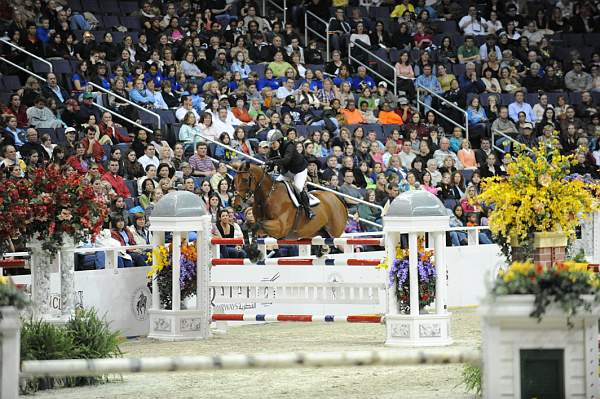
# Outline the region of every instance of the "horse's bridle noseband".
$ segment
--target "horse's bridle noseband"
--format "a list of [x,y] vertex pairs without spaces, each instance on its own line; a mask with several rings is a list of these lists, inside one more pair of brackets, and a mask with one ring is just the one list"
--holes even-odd
[[[265,167],[261,167],[263,173],[261,178],[258,182],[254,190],[251,189],[252,179],[252,174],[250,174],[250,170],[245,171],[241,171],[237,172],[240,174],[244,173],[248,173],[249,177],[248,184],[248,189],[245,195],[242,199],[243,202],[247,203],[249,199],[253,197],[257,191],[259,191],[263,183],[263,181],[267,173],[266,172],[264,168]],[[238,194],[239,196],[239,191]]]

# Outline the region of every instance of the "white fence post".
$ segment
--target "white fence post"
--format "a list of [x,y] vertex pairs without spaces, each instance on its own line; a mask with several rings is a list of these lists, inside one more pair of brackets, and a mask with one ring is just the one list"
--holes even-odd
[[18,311],[13,307],[0,307],[0,313],[2,317],[0,319],[0,348],[1,352],[0,357],[0,398],[13,399],[18,397],[19,389],[20,351],[20,324]]

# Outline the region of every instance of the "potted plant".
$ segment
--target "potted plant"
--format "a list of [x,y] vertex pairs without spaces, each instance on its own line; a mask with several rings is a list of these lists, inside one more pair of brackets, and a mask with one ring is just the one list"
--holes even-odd
[[19,337],[20,323],[18,310],[25,308],[29,302],[27,296],[13,284],[9,277],[0,276],[0,359],[3,359],[0,363],[0,397],[5,398],[12,398],[18,396],[18,384],[14,382],[18,380],[19,365],[20,359],[20,341]]
[[[399,312],[405,314],[410,314],[410,292],[409,269],[409,257],[408,250],[398,247],[396,250],[396,258],[391,262],[391,266],[388,265],[389,261],[384,262],[379,266],[389,270],[389,285],[393,290],[396,296]],[[418,263],[417,261],[419,288],[419,306],[420,312],[423,312],[426,306],[430,305],[435,300],[436,271],[433,260],[433,251],[424,249],[424,240],[420,239],[418,241]]]
[[532,256],[535,262],[548,265],[555,261],[564,260],[564,250],[568,238],[574,237],[575,227],[595,209],[593,196],[582,180],[568,178],[571,165],[575,160],[572,155],[561,155],[558,149],[558,141],[555,137],[551,146],[540,144],[532,153],[522,148],[516,148],[516,159],[507,166],[507,177],[486,178],[482,183],[482,192],[476,199],[490,208],[489,217],[489,226],[496,240],[509,260],[524,260]]
[[[162,245],[158,246],[148,253],[148,264],[152,264],[152,269],[148,272],[149,286],[151,288],[152,279],[156,279],[160,293],[161,305],[163,309],[172,309],[172,244],[166,245]],[[196,294],[197,285],[196,270],[197,252],[195,243],[182,243],[181,247],[180,266],[180,275],[181,297],[182,302],[189,297]]]

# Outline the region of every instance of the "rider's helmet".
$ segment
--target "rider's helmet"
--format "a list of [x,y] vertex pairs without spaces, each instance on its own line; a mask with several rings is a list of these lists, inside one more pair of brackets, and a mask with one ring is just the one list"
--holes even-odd
[[276,141],[280,141],[283,140],[283,135],[281,131],[277,129],[271,129],[267,134],[267,142],[268,140],[271,144],[272,143]]

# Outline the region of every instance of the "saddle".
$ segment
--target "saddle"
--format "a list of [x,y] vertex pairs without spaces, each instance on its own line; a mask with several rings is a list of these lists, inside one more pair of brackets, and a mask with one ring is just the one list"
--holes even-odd
[[[285,180],[283,181],[279,181],[279,182],[284,184],[287,190],[289,196],[292,202],[296,208],[300,207],[300,203],[295,189],[289,181]],[[319,204],[320,204],[320,200],[309,192],[308,191],[309,203],[310,207],[313,207]]]

